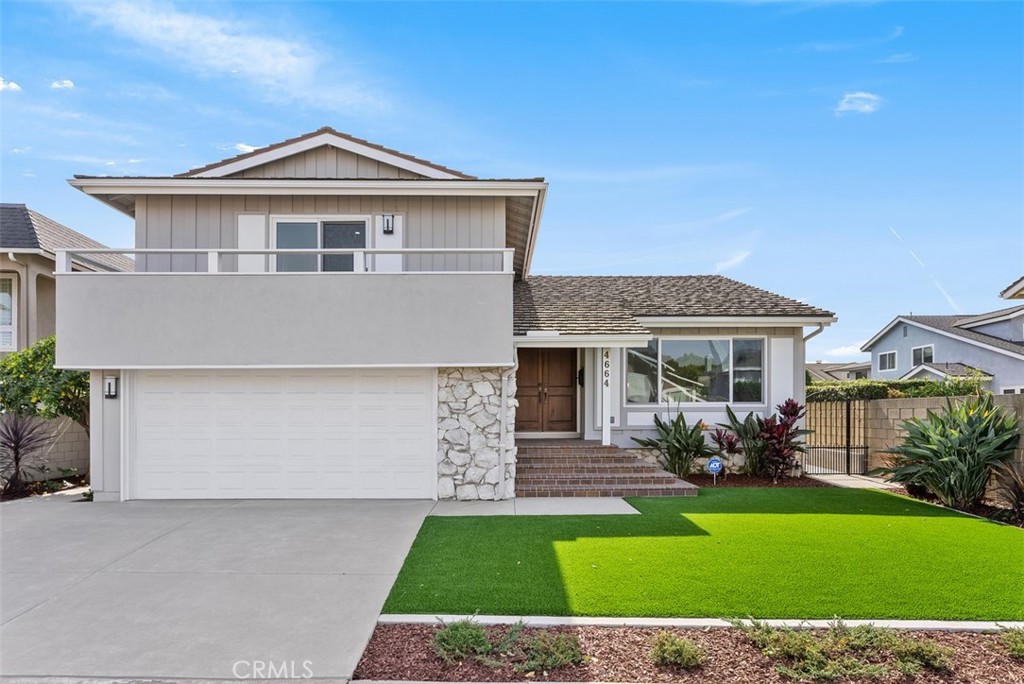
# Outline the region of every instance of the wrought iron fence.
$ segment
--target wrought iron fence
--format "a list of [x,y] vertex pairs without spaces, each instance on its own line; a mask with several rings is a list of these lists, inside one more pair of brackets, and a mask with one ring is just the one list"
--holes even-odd
[[813,431],[806,438],[806,452],[801,460],[804,471],[809,474],[864,474],[868,468],[868,442],[867,438],[868,400],[821,401],[809,401],[807,405],[806,428]]

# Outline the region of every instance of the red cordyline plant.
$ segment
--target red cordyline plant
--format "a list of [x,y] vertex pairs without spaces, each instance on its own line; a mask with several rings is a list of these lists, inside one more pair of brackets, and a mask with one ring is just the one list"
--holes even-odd
[[768,473],[775,483],[794,468],[799,454],[805,451],[801,437],[810,431],[797,428],[798,421],[805,416],[805,407],[792,399],[788,399],[776,407],[777,414],[760,420],[760,438],[765,446],[764,457]]

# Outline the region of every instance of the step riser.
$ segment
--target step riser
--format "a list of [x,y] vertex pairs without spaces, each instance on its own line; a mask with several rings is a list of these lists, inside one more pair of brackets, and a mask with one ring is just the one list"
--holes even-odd
[[694,496],[698,493],[696,489],[664,489],[640,490],[624,488],[625,489],[601,490],[559,490],[527,491],[517,492],[517,497],[524,498],[567,497],[649,497]]

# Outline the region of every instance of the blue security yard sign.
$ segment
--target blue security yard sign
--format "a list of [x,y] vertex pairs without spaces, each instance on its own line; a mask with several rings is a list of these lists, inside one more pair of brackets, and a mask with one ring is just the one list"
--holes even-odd
[[707,469],[711,474],[716,475],[723,470],[723,463],[718,457],[714,457],[709,460],[707,465]]

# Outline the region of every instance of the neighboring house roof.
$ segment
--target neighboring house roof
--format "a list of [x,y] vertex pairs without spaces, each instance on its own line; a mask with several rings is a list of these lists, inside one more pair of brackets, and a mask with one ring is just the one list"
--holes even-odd
[[524,336],[530,331],[544,331],[586,335],[649,334],[649,326],[644,323],[644,318],[730,318],[734,319],[767,317],[812,319],[831,322],[833,313],[721,276],[534,276],[516,283],[513,292],[514,314],[514,336]]
[[957,323],[958,327],[971,328],[981,326],[987,324],[1010,319],[1024,313],[1024,304],[1010,307],[983,314],[962,319]]
[[1000,293],[1000,297],[1007,299],[1019,299],[1024,298],[1024,276],[1023,276],[1014,282]]
[[991,350],[1024,359],[1024,344],[977,332],[960,326],[965,322],[975,321],[985,315],[971,314],[964,315],[917,316],[913,315],[897,317],[861,347],[862,351],[870,351],[873,345],[898,324],[910,324],[983,347]]
[[[40,250],[53,256],[59,249],[78,248],[86,249],[95,248],[104,249],[106,246],[45,216],[21,204],[5,204],[0,204],[0,251],[13,250]],[[97,262],[99,266],[83,263],[87,268],[107,270],[126,271],[134,271],[134,262],[128,257],[118,254],[91,255],[88,259]],[[85,262],[85,256],[75,260]]]
[[[369,150],[381,153],[392,159],[393,164],[400,167],[405,166],[402,162],[411,162],[414,170],[423,167],[457,179],[473,179],[474,177],[459,171],[347,134],[326,126],[317,130],[264,147],[175,175],[178,179],[203,175],[222,175],[212,172],[231,166],[231,173],[235,173],[245,166],[239,162],[251,161],[250,167],[258,166],[266,162],[269,153],[289,154],[289,148],[295,148],[308,141],[320,137],[327,141],[333,141],[337,146],[362,150]],[[434,173],[427,176],[434,177]]]
[[990,380],[993,378],[992,374],[974,367],[961,363],[938,363],[933,362],[922,364],[916,367],[900,378],[903,379],[909,379],[924,372],[929,371],[944,378],[949,377],[977,377]]
[[849,378],[841,377],[836,373],[846,373],[860,370],[869,371],[871,366],[870,360],[866,362],[821,363],[809,363],[805,364],[805,368],[811,375],[813,379],[825,381],[847,380]]

